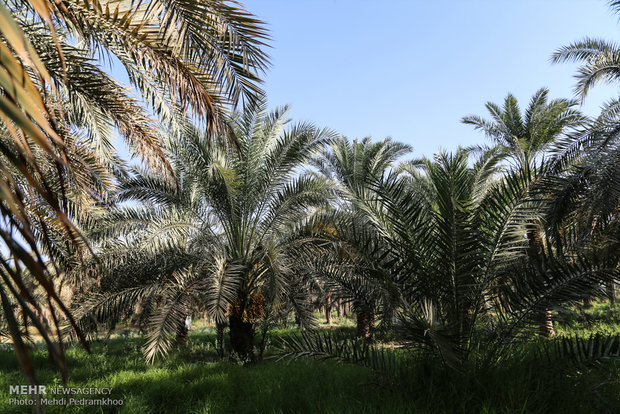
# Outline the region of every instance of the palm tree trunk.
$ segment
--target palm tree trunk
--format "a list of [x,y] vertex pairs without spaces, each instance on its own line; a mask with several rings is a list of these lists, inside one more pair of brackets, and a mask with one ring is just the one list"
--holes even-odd
[[615,305],[616,301],[616,292],[615,283],[613,279],[612,279],[606,282],[606,293],[611,305]]
[[550,337],[555,336],[555,333],[551,316],[551,310],[547,309],[547,310],[543,311],[540,320],[539,331],[540,335],[546,337]]
[[372,336],[373,325],[374,319],[374,314],[371,306],[365,303],[360,303],[356,308],[357,323],[356,332],[357,336],[365,339],[366,340],[371,340]]
[[216,321],[216,346],[217,352],[220,357],[223,357],[224,353],[224,332],[226,324],[223,322]]
[[329,327],[333,324],[332,313],[332,308],[331,293],[328,293],[326,298],[325,305],[325,309],[326,323]]
[[187,319],[180,323],[179,324],[177,328],[176,341],[180,346],[185,346],[187,343],[189,336],[189,331],[191,324],[191,317],[188,316],[188,317],[190,321],[188,325],[187,320]]
[[236,354],[244,361],[254,361],[255,357],[254,352],[254,324],[250,322],[244,322],[242,317],[237,315],[229,315],[229,332],[231,349]]
[[[539,255],[542,253],[543,249],[542,241],[540,231],[534,223],[527,226],[527,235],[529,247],[528,252],[530,259],[533,263],[539,263]],[[551,310],[548,308],[541,312],[538,320],[539,324],[539,334],[546,337],[550,337],[555,335],[552,319],[552,315]]]

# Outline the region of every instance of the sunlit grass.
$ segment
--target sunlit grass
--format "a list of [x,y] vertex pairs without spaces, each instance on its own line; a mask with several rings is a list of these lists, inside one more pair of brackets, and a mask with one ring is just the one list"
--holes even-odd
[[[63,407],[49,407],[48,413],[78,412],[175,413],[362,413],[386,412],[391,413],[464,412],[509,413],[530,412],[613,413],[620,404],[620,365],[616,360],[576,367],[564,361],[543,361],[526,347],[511,353],[498,365],[488,370],[472,363],[461,374],[446,368],[434,357],[421,353],[411,361],[407,374],[398,378],[387,378],[362,367],[334,362],[302,359],[291,361],[277,361],[273,358],[252,366],[243,366],[232,361],[218,359],[215,347],[215,333],[213,327],[194,327],[187,348],[173,351],[168,358],[150,365],[145,363],[142,353],[143,339],[130,334],[116,336],[106,344],[101,340],[94,343],[91,355],[79,347],[71,347],[66,353],[69,376],[67,387],[113,387],[111,398],[124,400],[123,408]],[[586,335],[586,329],[617,330],[618,307],[597,304],[587,313],[592,316],[587,327],[582,317],[568,314],[555,325],[558,333]],[[25,384],[12,350],[0,350],[0,413],[30,412],[27,408],[8,405],[9,385]],[[62,384],[44,350],[36,350],[34,356],[39,382],[51,386]],[[298,331],[293,328],[275,330],[269,333],[267,355],[272,355],[278,351],[279,339],[289,337]],[[344,332],[352,332],[351,327],[345,327]]]
[[620,335],[620,304],[612,305],[606,301],[593,302],[590,307],[578,306],[571,306],[564,310],[557,312],[555,319],[555,329],[557,334],[563,336],[576,336],[586,337],[592,334],[602,334],[609,335],[613,334]]

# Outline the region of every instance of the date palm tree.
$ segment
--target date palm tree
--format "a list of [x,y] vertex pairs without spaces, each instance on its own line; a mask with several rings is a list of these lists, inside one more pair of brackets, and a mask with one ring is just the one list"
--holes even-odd
[[[576,75],[577,83],[575,87],[575,92],[581,99],[585,98],[592,87],[599,82],[617,82],[620,78],[620,49],[617,44],[603,39],[589,38],[588,37],[557,49],[552,55],[551,59],[552,63],[577,62],[581,63]],[[620,2],[616,0],[609,0],[608,2],[610,7],[614,13],[620,12]]]
[[221,1],[87,2],[7,1],[0,5],[1,48],[0,75],[1,145],[0,194],[2,254],[0,301],[19,361],[29,381],[34,382],[33,370],[20,327],[11,309],[17,306],[45,339],[53,356],[63,369],[62,350],[49,338],[47,325],[37,316],[42,305],[27,285],[44,290],[56,327],[59,320],[54,313],[55,308],[75,326],[72,316],[55,290],[54,279],[59,272],[58,263],[64,259],[73,261],[87,250],[76,225],[86,207],[96,207],[105,204],[101,190],[109,187],[109,170],[117,166],[111,151],[111,129],[116,128],[129,144],[130,150],[152,166],[172,175],[147,111],[125,89],[103,73],[92,56],[115,56],[127,70],[130,79],[161,120],[175,124],[184,111],[203,120],[212,133],[223,122],[227,108],[242,102],[252,102],[260,91],[257,75],[268,62],[263,50],[266,34],[262,24],[241,8]]
[[[548,231],[554,238],[560,232],[566,232],[568,228],[584,247],[595,245],[607,246],[610,252],[617,251],[617,239],[616,229],[620,182],[617,172],[617,162],[620,156],[618,142],[620,131],[618,116],[619,101],[606,103],[602,108],[601,114],[579,133],[571,137],[558,147],[555,153],[553,170],[555,174],[546,179],[549,190],[554,196],[549,211],[547,223]],[[615,287],[616,281],[611,279],[606,282],[608,297],[612,303],[616,300]]]
[[[338,210],[335,214],[340,216],[339,220],[364,220],[359,214],[367,200],[377,198],[373,188],[374,183],[396,166],[397,160],[412,150],[409,146],[395,141],[389,138],[373,143],[369,137],[359,140],[350,141],[344,137],[339,137],[314,160],[313,164],[324,177],[328,178],[338,197]],[[313,255],[337,255],[331,260],[324,260],[318,263],[312,257],[308,257],[309,266],[313,267],[318,276],[337,286],[344,296],[352,297],[357,320],[357,335],[370,340],[376,312],[380,303],[384,304],[385,322],[389,323],[390,315],[389,308],[390,302],[382,299],[388,292],[379,290],[365,282],[364,274],[372,267],[356,261],[355,257],[339,248],[334,250],[309,253]],[[347,271],[342,267],[334,266],[334,261],[341,260],[348,256],[351,263]],[[327,224],[332,220],[328,214],[324,218]]]
[[[503,107],[490,102],[485,105],[491,116],[491,121],[477,116],[472,115],[461,118],[463,123],[472,125],[494,141],[498,150],[520,170],[525,171],[533,171],[536,167],[536,160],[573,129],[583,126],[587,118],[574,108],[578,103],[573,100],[560,99],[548,101],[549,90],[541,87],[532,97],[528,106],[522,115],[516,98],[509,93],[505,99]],[[527,233],[530,245],[529,249],[532,260],[536,260],[536,256],[542,254],[541,230],[538,225],[532,222]],[[541,334],[549,336],[554,334],[553,327],[550,317],[550,311],[546,311],[541,326]]]
[[[528,226],[545,215],[549,200],[548,192],[534,188],[530,183],[539,179],[540,170],[511,170],[498,177],[500,157],[497,153],[487,153],[470,166],[467,151],[461,150],[454,154],[440,153],[432,160],[424,159],[403,164],[393,174],[377,179],[373,186],[376,196],[361,202],[358,215],[352,220],[334,216],[330,230],[315,233],[354,254],[356,263],[327,256],[329,271],[338,274],[359,273],[366,284],[376,287],[375,291],[388,292],[397,314],[397,332],[414,347],[424,346],[438,353],[449,366],[459,370],[473,353],[484,348],[483,358],[492,363],[510,343],[539,324],[540,314],[553,305],[582,298],[584,292],[595,291],[602,281],[618,274],[613,260],[600,249],[583,252],[577,257],[569,236],[564,239],[565,251],[547,247],[534,262],[529,256]],[[345,345],[335,347],[318,336],[305,335],[304,340],[292,344],[295,352],[319,351],[324,355],[334,353],[349,359],[356,352]]]
[[472,125],[491,139],[501,153],[518,168],[528,166],[532,168],[537,157],[549,150],[557,140],[573,129],[581,126],[586,122],[586,118],[575,108],[577,102],[573,100],[559,99],[548,101],[549,92],[547,88],[541,88],[532,97],[523,115],[516,99],[512,94],[507,94],[502,107],[489,101],[485,105],[491,117],[490,120],[474,115],[462,117],[462,123]]
[[[617,149],[618,135],[620,131],[618,119],[618,108],[620,108],[620,100],[614,99],[602,106],[600,115],[590,128],[566,146],[560,154],[562,161],[570,161],[573,165],[573,172],[567,181],[568,185],[563,193],[567,199],[577,199],[576,194],[580,194],[583,201],[579,203],[579,210],[583,213],[581,217],[587,238],[592,230],[606,223],[615,222],[618,201],[618,180],[615,171],[618,158]],[[620,78],[620,49],[616,43],[602,39],[586,38],[560,48],[550,58],[554,63],[577,62],[581,65],[577,68],[575,92],[581,99],[585,99],[592,87],[599,83],[617,83]],[[612,279],[608,284],[607,296],[615,303],[615,283]],[[620,10],[620,1],[609,1],[611,9],[616,13]]]
[[302,309],[305,305],[294,294],[295,262],[290,233],[304,221],[311,209],[325,204],[328,199],[328,188],[324,180],[303,174],[299,167],[332,136],[330,132],[305,123],[288,126],[287,108],[280,108],[268,114],[261,105],[238,115],[233,123],[239,146],[211,142],[205,133],[188,126],[179,140],[171,140],[168,144],[179,179],[179,188],[172,187],[163,180],[145,172],[136,173],[120,185],[119,200],[132,200],[141,203],[138,207],[117,208],[91,231],[91,236],[101,241],[101,250],[96,252],[103,267],[94,266],[102,277],[99,296],[90,299],[79,313],[87,322],[92,315],[98,322],[134,311],[136,297],[144,302],[147,309],[149,337],[145,351],[148,360],[165,353],[171,345],[174,334],[195,305],[200,302],[219,323],[228,318],[232,350],[244,359],[252,359],[255,323],[274,303],[290,301]]

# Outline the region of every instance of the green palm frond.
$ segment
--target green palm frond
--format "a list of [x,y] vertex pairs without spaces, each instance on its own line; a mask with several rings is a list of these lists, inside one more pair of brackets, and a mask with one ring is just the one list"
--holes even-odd
[[269,37],[262,23],[237,5],[230,5],[223,1],[208,2],[192,0],[155,0],[138,4],[128,1],[111,3],[94,0],[86,2],[70,1],[54,9],[55,14],[65,21],[70,31],[85,40],[91,50],[105,50],[116,55],[128,71],[131,80],[141,91],[146,99],[150,100],[159,93],[151,88],[152,80],[148,74],[156,73],[161,85],[166,85],[170,92],[170,107],[177,104],[184,108],[188,108],[205,119],[210,130],[214,131],[222,112],[222,106],[228,102],[235,104],[243,99],[249,102],[254,102],[261,93],[257,73],[265,69],[268,64],[268,58],[263,50]]
[[185,273],[177,273],[166,285],[162,290],[158,305],[151,315],[148,325],[148,330],[147,341],[144,347],[144,351],[147,361],[152,362],[157,356],[165,356],[168,352],[174,340],[176,334],[185,321],[186,317],[191,314],[192,304],[192,296],[203,289],[203,281],[196,277],[194,272],[189,271]]
[[384,348],[378,349],[359,338],[352,339],[337,333],[313,331],[305,331],[297,336],[283,340],[283,350],[278,359],[296,359],[310,357],[325,359],[333,359],[343,362],[352,363],[369,368],[376,372],[393,377],[400,375],[405,371],[406,361],[398,358],[391,352],[386,352]]
[[124,317],[133,314],[136,304],[143,300],[150,297],[161,288],[159,282],[128,288],[111,293],[101,293],[91,294],[75,312],[76,317],[84,331],[87,332],[103,324],[112,327]]
[[593,334],[587,338],[577,337],[562,337],[557,340],[545,343],[542,351],[548,360],[555,361],[553,360],[565,361],[569,360],[578,365],[582,365],[608,359],[616,359],[620,358],[620,337],[617,335],[611,335]]
[[70,121],[74,122],[77,127],[84,125],[89,134],[94,134],[90,138],[102,159],[110,159],[113,149],[111,129],[115,127],[126,140],[130,149],[156,170],[166,168],[171,173],[170,168],[163,154],[159,137],[143,107],[101,69],[91,57],[89,51],[67,44],[64,39],[60,42],[62,55],[52,42],[52,37],[44,26],[24,23],[25,33],[29,36],[53,79],[62,86],[66,85],[67,113]]
[[205,290],[206,296],[206,306],[208,313],[214,317],[217,322],[224,322],[227,315],[229,305],[235,301],[241,280],[243,275],[244,267],[226,262],[228,261],[223,257],[216,257],[214,262],[206,272],[208,272],[208,285]]
[[[25,273],[31,275],[35,279],[34,285],[45,291],[55,327],[55,331],[59,334],[58,316],[66,318],[84,343],[84,339],[68,309],[60,299],[52,282],[53,274],[46,265],[42,252],[55,250],[52,241],[45,232],[37,234],[36,223],[44,223],[44,215],[51,213],[56,217],[70,243],[80,239],[79,233],[68,217],[62,205],[66,198],[66,187],[60,178],[60,189],[47,181],[50,176],[62,174],[68,168],[67,157],[67,144],[63,139],[62,117],[47,104],[58,99],[58,92],[54,87],[49,73],[29,39],[17,23],[9,10],[3,3],[0,7],[0,23],[3,40],[0,44],[0,85],[3,93],[0,102],[0,112],[2,116],[2,137],[0,141],[0,155],[2,162],[0,169],[0,210],[3,220],[0,236],[3,242],[2,265],[2,303],[15,351],[28,382],[35,383],[34,369],[17,322],[12,315],[10,298],[17,299],[19,306],[46,340],[49,350],[66,378],[62,352],[49,338],[47,328],[30,307],[40,309],[39,301],[30,294],[24,284]],[[47,3],[27,3],[53,29]],[[35,199],[40,208],[37,212],[27,211]],[[48,87],[50,101],[43,100],[43,90]],[[24,183],[27,187],[24,193]]]
[[581,40],[560,48],[552,55],[551,59],[552,63],[577,62],[581,63],[576,75],[577,83],[575,87],[575,93],[583,99],[594,85],[602,81],[610,83],[618,81],[620,74],[618,67],[620,60],[620,50],[616,44],[600,39],[586,38]]
[[[262,95],[258,75],[269,64],[264,50],[268,37],[263,24],[238,5],[222,1],[152,1],[147,3],[94,1],[53,3],[10,0],[0,6],[0,56],[0,111],[3,121],[0,131],[0,213],[3,219],[0,235],[4,247],[1,259],[3,264],[2,299],[4,311],[14,300],[14,291],[21,295],[16,303],[25,312],[38,308],[40,300],[47,300],[58,333],[60,319],[66,319],[80,338],[84,340],[71,313],[56,292],[55,285],[64,274],[75,280],[78,270],[90,267],[89,249],[79,230],[92,231],[102,219],[103,208],[112,204],[117,179],[128,180],[123,165],[114,154],[111,140],[114,129],[118,130],[134,154],[173,181],[174,173],[164,154],[159,131],[154,127],[149,111],[127,90],[102,71],[94,58],[94,53],[114,53],[128,71],[130,80],[142,93],[153,113],[179,130],[187,114],[203,119],[211,134],[217,130],[229,134],[230,128],[225,125],[227,112],[241,103],[250,103]],[[158,239],[157,250],[182,249],[176,242],[192,224],[195,228],[206,229],[208,225],[179,220],[166,223],[160,218],[159,227],[167,229],[167,237]],[[29,382],[33,382],[32,365],[18,329],[11,329],[13,340]],[[116,250],[93,273],[100,276],[110,270],[110,257],[121,257]],[[100,233],[118,234],[131,218],[125,216],[125,225],[107,223],[109,229]],[[32,314],[29,318],[45,338],[47,328]],[[80,277],[78,287],[93,286],[93,279]],[[122,243],[107,241],[97,246],[119,247]],[[199,208],[190,196],[182,195],[193,208]],[[26,289],[24,279],[28,277],[34,280]],[[60,363],[63,357],[50,348]],[[169,263],[170,268],[179,268],[179,263]],[[31,285],[38,295],[28,294]],[[134,224],[146,217],[134,217]]]

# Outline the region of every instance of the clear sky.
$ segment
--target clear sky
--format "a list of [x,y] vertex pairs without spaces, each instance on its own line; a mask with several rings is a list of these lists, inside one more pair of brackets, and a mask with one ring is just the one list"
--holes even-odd
[[[465,0],[461,1],[403,0],[368,1],[362,0],[241,0],[245,7],[268,24],[273,38],[271,53],[273,66],[264,78],[270,107],[290,103],[294,120],[309,120],[320,126],[329,127],[351,138],[370,136],[378,140],[387,136],[414,146],[414,156],[430,156],[440,148],[452,150],[458,146],[484,142],[484,135],[459,122],[462,116],[473,114],[486,116],[485,102],[490,101],[501,104],[507,93],[514,93],[523,109],[535,91],[544,86],[548,87],[552,98],[573,97],[575,64],[552,65],[548,58],[559,47],[588,36],[620,41],[620,26],[604,0]],[[591,93],[581,109],[593,116],[601,103],[618,94],[618,86],[600,85]]]

